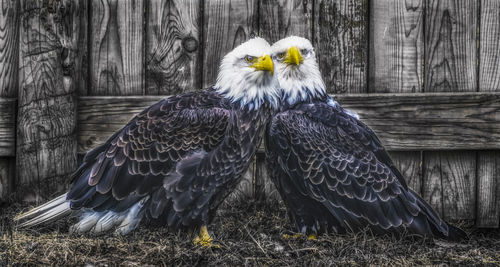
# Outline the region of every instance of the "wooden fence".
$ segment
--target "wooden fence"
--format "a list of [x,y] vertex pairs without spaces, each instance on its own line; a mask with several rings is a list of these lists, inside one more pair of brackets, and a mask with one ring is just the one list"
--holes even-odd
[[[310,38],[315,45],[324,79],[331,93],[345,106],[357,111],[363,120],[378,133],[413,189],[420,193],[444,218],[474,220],[479,227],[498,227],[500,216],[500,21],[500,0],[373,0],[314,0],[292,1],[248,0],[202,0],[198,1],[122,0],[0,0],[0,199],[40,200],[67,188],[67,177],[77,166],[78,158],[89,149],[101,143],[135,114],[163,97],[208,86],[214,82],[221,57],[244,40],[257,35],[271,42],[292,34]],[[278,197],[267,177],[261,153],[248,171],[236,195],[274,201]]]

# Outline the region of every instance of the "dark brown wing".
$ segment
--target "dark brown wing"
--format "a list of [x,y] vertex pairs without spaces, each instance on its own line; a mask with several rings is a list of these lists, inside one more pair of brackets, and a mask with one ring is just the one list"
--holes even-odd
[[142,197],[152,192],[163,185],[163,179],[166,175],[174,170],[177,163],[198,151],[210,151],[223,140],[230,112],[225,103],[218,94],[210,90],[180,95],[163,100],[145,110],[134,118],[122,129],[116,133],[104,144],[87,153],[83,163],[74,175],[74,184],[68,194],[73,210],[84,207],[96,210],[114,210],[119,211],[125,209]]
[[313,203],[322,206],[330,213],[336,224],[336,229],[358,229],[370,226],[379,231],[394,230],[410,226],[415,232],[423,234],[439,233],[448,234],[448,227],[423,200],[407,188],[403,178],[376,136],[367,126],[348,114],[340,106],[332,106],[322,102],[302,104],[294,108],[277,114],[273,119],[269,128],[266,142],[268,153],[267,159],[273,180],[288,203],[300,203],[297,207],[288,207],[292,209],[299,207],[303,211],[294,211],[298,214],[309,214],[318,208],[305,206],[301,203]]

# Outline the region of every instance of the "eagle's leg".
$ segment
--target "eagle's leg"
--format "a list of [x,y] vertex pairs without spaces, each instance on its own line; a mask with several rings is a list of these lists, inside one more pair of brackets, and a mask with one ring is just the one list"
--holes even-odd
[[220,246],[218,245],[214,245],[212,242],[213,240],[209,234],[206,226],[202,226],[197,237],[195,237],[193,241],[195,245],[198,245],[209,248],[210,247],[216,248],[220,248]]
[[[284,239],[296,239],[300,238],[305,235],[300,233],[297,233],[293,235],[288,234],[284,234],[282,235]],[[307,236],[308,241],[309,240],[317,240],[317,235],[315,234],[311,234]]]

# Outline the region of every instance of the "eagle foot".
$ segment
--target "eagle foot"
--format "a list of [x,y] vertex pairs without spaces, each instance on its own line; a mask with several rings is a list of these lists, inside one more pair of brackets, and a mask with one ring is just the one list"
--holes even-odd
[[[282,235],[284,239],[298,239],[303,237],[306,235],[299,233],[297,233],[293,235],[288,234],[284,234]],[[307,236],[308,241],[309,240],[317,240],[317,235],[315,234],[311,234]]]
[[206,226],[202,226],[200,229],[200,231],[197,237],[194,238],[193,242],[196,246],[197,245],[207,248],[220,248],[220,246],[212,243],[213,240],[209,234]]

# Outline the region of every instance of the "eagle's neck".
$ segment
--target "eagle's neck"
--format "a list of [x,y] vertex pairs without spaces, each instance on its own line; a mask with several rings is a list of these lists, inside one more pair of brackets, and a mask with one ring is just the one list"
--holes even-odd
[[282,102],[283,102],[289,105],[294,105],[298,103],[316,100],[322,100],[326,99],[326,88],[318,68],[315,66],[310,66],[308,69],[307,66],[301,66],[300,68],[292,69],[291,68],[285,69],[279,74],[279,82],[282,89]]

